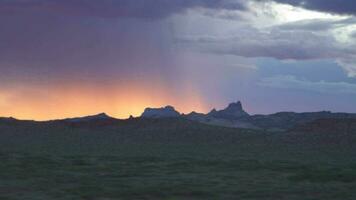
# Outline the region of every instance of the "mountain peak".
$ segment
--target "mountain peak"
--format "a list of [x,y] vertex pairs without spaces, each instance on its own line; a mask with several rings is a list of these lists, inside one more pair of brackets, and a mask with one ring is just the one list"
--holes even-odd
[[105,113],[100,113],[96,115],[91,116],[93,117],[100,118],[112,118],[110,116]]
[[239,101],[238,101],[234,103],[230,103],[227,108],[224,109],[227,110],[229,109],[230,110],[239,110],[239,111],[243,110],[242,105],[243,104]]
[[214,107],[208,114],[208,115],[216,113],[217,111]]

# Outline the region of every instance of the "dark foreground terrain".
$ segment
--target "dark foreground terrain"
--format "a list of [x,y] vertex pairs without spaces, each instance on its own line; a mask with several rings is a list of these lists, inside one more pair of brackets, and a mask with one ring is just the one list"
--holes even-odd
[[317,125],[324,122],[304,126],[291,132],[266,133],[262,131],[257,131],[209,126],[182,119],[135,119],[124,121],[109,120],[84,122],[47,122],[43,123],[18,121],[10,119],[0,120],[0,200],[7,200],[58,200],[72,200],[157,199],[167,200],[182,199],[218,199],[277,200],[281,199],[292,200],[356,200],[356,133],[347,124],[347,129],[339,124],[344,129],[329,131],[319,130]]

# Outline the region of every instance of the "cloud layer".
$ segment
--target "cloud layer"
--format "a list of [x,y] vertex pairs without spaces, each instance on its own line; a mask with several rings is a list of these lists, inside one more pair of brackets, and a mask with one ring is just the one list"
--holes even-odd
[[[245,3],[249,1],[235,0],[99,0],[101,1],[93,0],[10,0],[4,0],[0,2],[0,10],[10,12],[17,9],[32,9],[41,11],[57,12],[76,15],[82,15],[106,17],[126,17],[149,18],[160,18],[168,16],[172,14],[181,12],[187,9],[199,7],[201,8],[220,9],[234,10],[245,9]],[[308,9],[338,14],[347,14],[356,15],[356,2],[349,0],[337,0],[337,6],[335,0],[273,0],[275,2],[283,3],[301,7]],[[272,2],[271,0],[252,0],[258,2],[263,2],[267,3]]]
[[6,0],[0,2],[0,11],[5,12],[10,12],[14,10],[26,10],[31,9],[35,11],[58,12],[56,13],[75,15],[93,16],[102,17],[123,17],[142,18],[153,19],[162,18],[193,8],[227,9],[232,10],[243,9],[243,1],[237,0],[167,0],[95,0],[31,0],[27,1],[19,0]]
[[340,14],[350,14],[355,15],[356,13],[356,2],[352,0],[336,0],[338,1],[332,0],[274,0],[281,3],[285,3],[297,6],[303,7],[307,9],[317,10],[320,11],[333,13]]
[[320,81],[314,82],[306,80],[302,80],[298,79],[294,76],[290,76],[286,75],[288,76],[277,76],[265,78],[261,80],[258,84],[261,86],[276,88],[285,89],[289,89],[306,90],[308,91],[321,93],[332,94],[336,95],[339,94],[356,94],[356,84],[349,83],[345,82],[332,82]]

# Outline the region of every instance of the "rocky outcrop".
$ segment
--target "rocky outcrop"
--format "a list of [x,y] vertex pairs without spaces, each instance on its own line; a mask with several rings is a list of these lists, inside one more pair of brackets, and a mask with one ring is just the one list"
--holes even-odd
[[225,109],[221,110],[218,111],[214,109],[209,113],[207,115],[210,117],[222,119],[233,120],[249,117],[249,113],[245,112],[240,101],[239,101],[235,103],[230,103]]
[[165,106],[167,107],[157,108],[146,108],[142,114],[141,117],[146,118],[164,118],[179,117],[180,115],[180,113],[175,110],[173,106]]

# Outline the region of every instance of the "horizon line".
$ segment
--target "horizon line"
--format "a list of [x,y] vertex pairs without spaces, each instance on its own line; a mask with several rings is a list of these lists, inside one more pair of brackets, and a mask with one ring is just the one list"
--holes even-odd
[[[2,118],[19,120],[24,121],[46,122],[50,121],[65,120],[80,118],[91,117],[92,117],[105,114],[108,117],[119,120],[127,120],[133,117],[134,118],[141,118],[144,111],[149,108],[154,109],[162,109],[168,106],[174,107],[173,108],[181,115],[187,115],[194,112],[197,113],[207,115],[208,113],[216,108],[213,107],[209,112],[205,113],[201,112],[197,112],[193,110],[189,112],[179,112],[179,111],[175,109],[175,107],[170,104],[167,104],[169,105],[158,107],[151,107],[149,106],[144,109],[140,115],[136,115],[128,114],[130,115],[126,118],[115,117],[111,115],[106,112],[98,112],[95,114],[86,114],[77,116],[77,115],[73,116],[63,117],[44,119],[45,120],[29,119],[20,118],[13,116],[1,116],[0,114],[0,119]],[[298,112],[298,111],[287,110],[283,111],[279,111],[268,113],[253,113],[251,114],[248,112],[242,107],[244,111],[245,111],[252,116],[259,115],[269,115],[281,113],[315,113],[322,112],[337,113],[354,114],[356,113],[348,112],[337,111],[325,110],[303,111]],[[234,102],[228,104],[237,103],[240,102],[242,105],[242,101],[238,101]],[[227,108],[227,105],[225,108],[221,109],[218,110],[218,111]]]

